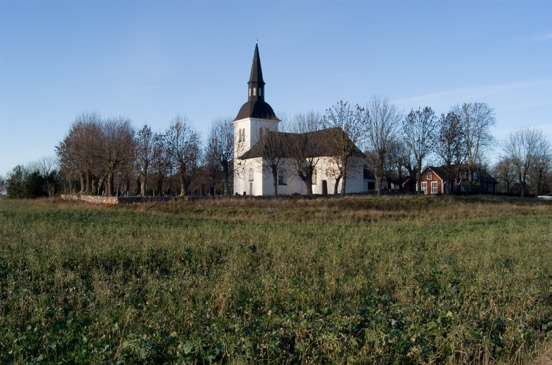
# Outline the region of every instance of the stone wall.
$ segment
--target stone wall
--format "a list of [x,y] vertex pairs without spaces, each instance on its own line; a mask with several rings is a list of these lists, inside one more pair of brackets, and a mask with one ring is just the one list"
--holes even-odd
[[88,203],[96,204],[115,205],[119,205],[118,197],[102,196],[96,196],[76,194],[72,194],[68,195],[62,194],[61,198],[65,200],[80,201]]
[[113,205],[124,204],[140,203],[153,202],[158,202],[167,201],[173,199],[172,197],[153,197],[131,196],[114,197],[108,196],[98,196],[75,194],[62,194],[61,198],[65,200],[80,201],[93,204]]
[[120,204],[145,203],[152,202],[163,202],[176,199],[175,197],[165,196],[160,196],[156,197],[150,196],[122,196],[118,198],[119,205]]

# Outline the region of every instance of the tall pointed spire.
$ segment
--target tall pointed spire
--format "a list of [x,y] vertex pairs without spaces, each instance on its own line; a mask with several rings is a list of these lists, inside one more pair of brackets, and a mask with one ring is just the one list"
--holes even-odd
[[257,41],[255,48],[253,60],[250,77],[248,84],[249,96],[248,100],[250,101],[258,99],[264,100],[264,86],[265,84],[263,79],[261,63],[260,59],[258,45]]
[[265,93],[265,83],[263,79],[261,64],[259,53],[258,43],[257,41],[255,48],[249,81],[248,82],[248,101],[242,105],[235,120],[238,120],[246,118],[254,118],[279,121],[270,105],[264,101]]

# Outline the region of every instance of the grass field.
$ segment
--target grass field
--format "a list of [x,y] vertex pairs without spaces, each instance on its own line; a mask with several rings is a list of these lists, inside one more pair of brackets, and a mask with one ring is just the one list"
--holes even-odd
[[396,196],[274,200],[234,199],[102,207],[52,200],[24,201],[0,200],[0,363],[27,364],[171,363],[198,364],[526,364],[543,353],[552,333],[552,204],[527,200],[472,197],[400,197]]

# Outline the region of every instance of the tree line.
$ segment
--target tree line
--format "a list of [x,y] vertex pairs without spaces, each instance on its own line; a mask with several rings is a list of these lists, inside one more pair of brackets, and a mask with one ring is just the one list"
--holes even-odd
[[[340,148],[335,157],[336,167],[333,175],[341,192],[345,191],[347,167],[357,145],[365,154],[364,167],[373,173],[376,183],[375,189],[379,192],[392,181],[402,181],[406,176],[417,183],[415,190],[420,191],[420,178],[424,167],[429,165],[446,166],[460,179],[464,178],[473,185],[479,172],[491,173],[500,181],[507,193],[518,193],[522,196],[551,191],[551,154],[550,143],[542,131],[537,129],[523,129],[513,132],[501,143],[496,141],[490,130],[495,123],[494,109],[485,103],[475,102],[452,106],[446,114],[437,115],[431,107],[426,106],[403,113],[385,97],[373,97],[365,106],[339,101],[321,113],[311,111],[282,122],[284,132],[304,133],[339,127],[347,138],[331,141]],[[128,119],[122,117],[105,119],[96,113],[83,113],[76,118],[67,134],[55,148],[57,161],[46,166],[17,167],[4,179],[0,179],[0,191],[4,187],[10,197],[18,198],[53,195],[61,191],[77,193],[105,195],[130,194],[151,195],[230,194],[233,172],[234,148],[234,131],[231,119],[221,119],[213,122],[205,143],[189,121],[181,116],[176,116],[165,131],[155,132],[146,124],[137,130]],[[288,138],[289,134],[273,134],[265,147],[264,159],[273,176],[275,189],[277,195],[277,170],[283,158],[292,158],[292,174],[306,183],[308,193],[319,158],[303,147],[309,143],[305,138],[297,139],[292,151],[284,151],[278,138]],[[496,145],[500,145],[495,166],[489,166],[489,153]]]
[[[486,103],[469,103],[453,106],[447,114],[438,115],[428,106],[412,109],[405,115],[386,98],[374,97],[364,106],[354,105],[341,101],[326,110],[324,115],[318,118],[318,124],[311,121],[308,125],[318,128],[341,127],[353,142],[364,150],[366,155],[365,165],[374,175],[376,182],[376,192],[381,192],[384,186],[390,186],[392,180],[400,183],[407,176],[418,185],[415,190],[421,191],[420,183],[422,169],[429,163],[447,166],[451,172],[462,167],[468,170],[467,180],[472,184],[476,171],[487,170],[485,154],[495,139],[489,130],[495,123],[494,110]],[[350,149],[344,144],[343,153],[338,159],[339,173],[336,179],[344,178]],[[341,185],[341,191],[345,192],[345,184]]]
[[87,194],[113,195],[131,192],[135,194],[148,195],[177,194],[183,196],[198,193],[198,189],[214,192],[221,174],[225,175],[222,179],[224,183],[223,192],[228,193],[229,176],[229,164],[232,158],[233,144],[233,127],[230,121],[218,121],[213,123],[207,145],[202,147],[199,134],[183,116],[175,117],[166,131],[154,132],[147,124],[138,130],[134,129],[128,120],[120,118],[104,120],[94,113],[85,113],[77,118],[64,139],[56,148],[61,173],[65,177],[66,189],[75,192]]

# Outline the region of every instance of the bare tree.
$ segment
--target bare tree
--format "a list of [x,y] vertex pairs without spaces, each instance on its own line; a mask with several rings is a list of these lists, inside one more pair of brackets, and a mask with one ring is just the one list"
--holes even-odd
[[386,157],[393,143],[397,138],[398,133],[401,123],[402,116],[395,105],[392,105],[387,98],[377,97],[373,97],[366,107],[368,114],[367,122],[365,126],[367,136],[368,150],[374,152],[376,156],[376,160],[374,173],[377,185],[376,188],[379,194],[380,193],[386,169]]
[[305,135],[297,135],[301,138],[296,138],[292,148],[296,151],[293,155],[291,162],[296,175],[305,183],[306,195],[312,196],[313,192],[313,179],[318,163],[322,158],[319,156],[311,156],[308,151],[309,139],[309,134]]
[[335,162],[337,166],[336,173],[337,171],[334,193],[337,194],[339,183],[342,179],[341,190],[341,194],[345,194],[346,188],[347,175],[350,159],[358,145],[363,146],[367,132],[367,125],[370,118],[367,110],[359,105],[350,106],[348,102],[340,101],[333,106],[327,109],[322,121],[322,125],[326,128],[339,128],[345,133],[332,133],[333,140],[328,142],[336,145],[339,149],[339,153],[335,158]]
[[83,113],[77,117],[66,137],[56,148],[56,153],[59,159],[59,163],[62,174],[69,180],[75,178],[79,179],[80,185],[80,193],[84,193],[91,194],[93,183],[94,178],[100,174],[98,167],[98,157],[100,148],[99,144],[102,134],[101,120],[99,115],[95,113]]
[[45,190],[46,190],[48,197],[52,197],[55,195],[56,187],[56,178],[58,167],[58,161],[55,157],[51,156],[46,156],[37,161],[36,168],[44,179]]
[[152,156],[151,165],[152,177],[155,177],[156,181],[154,187],[153,192],[156,196],[155,191],[157,191],[157,195],[161,195],[164,191],[163,187],[165,179],[169,173],[171,162],[170,164],[169,152],[167,146],[165,134],[158,133],[154,133],[152,137]]
[[511,193],[512,184],[516,179],[516,173],[514,165],[509,158],[503,158],[494,166],[493,173],[497,180],[501,181],[505,184],[506,188],[506,193]]
[[99,151],[98,160],[103,171],[102,179],[106,195],[113,195],[115,192],[114,184],[116,176],[120,178],[131,170],[134,159],[134,136],[135,132],[129,120],[125,118],[120,117],[106,120],[102,125],[102,133],[99,137],[101,146]]
[[[415,174],[415,168],[412,167],[411,160],[411,155],[406,145],[399,140],[394,140],[391,144],[390,148],[387,154],[387,163],[386,163],[389,168],[390,174],[392,176],[396,174],[397,179],[399,184],[399,190],[403,190],[404,170],[408,171],[408,176],[411,177]],[[375,161],[377,161],[377,157],[372,157],[368,160],[373,166]]]
[[549,152],[550,150],[550,145],[548,144],[544,153],[537,155],[532,170],[531,176],[531,180],[534,184],[536,189],[536,196],[540,195],[546,185],[551,173],[551,169],[552,157]]
[[545,136],[541,130],[535,129],[523,129],[509,134],[502,147],[504,153],[504,157],[510,160],[514,168],[519,182],[521,186],[521,198],[526,195],[528,176],[534,171],[537,166],[539,159],[549,155],[550,146]]
[[186,119],[178,115],[173,121],[166,135],[167,146],[172,163],[176,168],[180,186],[180,195],[183,196],[189,194],[189,188],[191,184],[198,167],[198,162],[200,151],[199,135],[192,128]]
[[102,188],[109,195],[113,194],[115,177],[118,177],[121,182],[126,179],[127,188],[129,183],[129,177],[134,161],[134,130],[129,120],[121,117],[103,121],[97,113],[84,113],[77,117],[66,137],[55,149],[59,160],[60,169],[65,178],[71,180],[80,179],[80,192],[89,194],[95,191],[99,192]]
[[148,179],[150,173],[150,169],[153,161],[154,151],[154,134],[149,126],[146,124],[137,132],[136,145],[135,165],[139,176],[140,188],[140,193],[142,196],[146,195]]
[[300,133],[313,132],[321,129],[324,127],[323,122],[324,122],[323,118],[319,113],[314,111],[311,111],[304,114],[297,114],[293,119],[288,129],[293,133]]
[[290,129],[294,131],[297,135],[292,139],[290,147],[291,167],[299,178],[304,182],[307,196],[313,195],[313,179],[317,166],[322,158],[315,150],[317,146],[320,142],[313,133],[319,130],[322,125],[322,116],[315,112],[307,112],[309,113],[296,115]]
[[489,147],[494,139],[489,129],[495,124],[494,110],[486,103],[474,102],[472,103],[465,103],[460,106],[454,106],[452,112],[459,116],[461,121],[465,146],[465,159],[468,169],[468,178],[470,183],[473,183],[474,179],[473,173],[478,166],[482,164],[485,150]]
[[80,184],[80,191],[82,192],[84,184],[84,180],[83,175],[79,170],[77,166],[77,159],[72,157],[73,144],[70,139],[68,134],[63,141],[58,144],[55,148],[59,163],[60,167],[60,172],[64,178],[66,186],[71,193],[73,192],[73,181],[79,180]]
[[229,185],[230,173],[230,168],[234,155],[234,129],[231,121],[222,119],[213,122],[209,134],[205,155],[209,169],[214,173],[218,171],[219,166],[222,170],[224,191],[224,195],[229,195],[230,193]]
[[466,163],[466,146],[463,123],[461,117],[451,110],[446,115],[442,114],[438,121],[438,138],[435,151],[437,156],[441,159],[445,166],[447,171],[455,181],[448,181],[449,185],[447,191],[452,191],[453,186],[459,186],[462,179],[462,173],[463,167]]
[[262,139],[262,143],[264,150],[263,154],[264,168],[268,170],[272,176],[274,196],[278,196],[278,184],[279,186],[278,175],[279,171],[283,164],[286,154],[286,143],[284,139],[286,134],[279,132],[268,132]]
[[437,121],[434,113],[431,108],[426,106],[424,109],[420,108],[416,111],[412,110],[410,112],[403,121],[403,139],[414,159],[417,189],[418,192],[421,192],[421,174],[423,161],[433,149],[436,138]]
[[465,151],[464,133],[460,116],[452,112],[447,113],[447,115],[442,114],[438,121],[438,140],[436,144],[436,153],[442,160],[446,166],[459,165],[464,163]]

